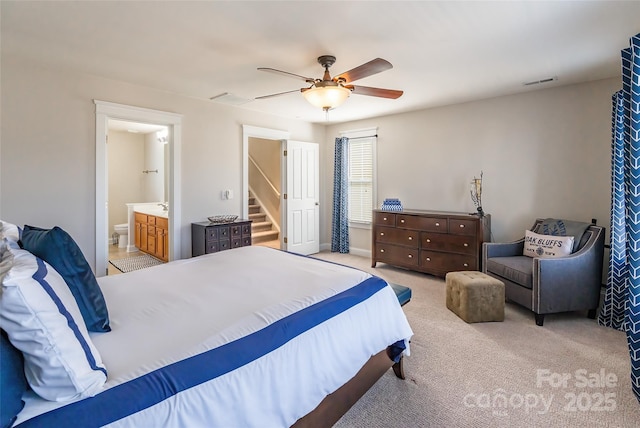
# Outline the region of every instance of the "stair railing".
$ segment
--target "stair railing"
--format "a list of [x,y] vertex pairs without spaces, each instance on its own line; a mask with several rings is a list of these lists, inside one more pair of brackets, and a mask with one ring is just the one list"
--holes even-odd
[[258,171],[264,181],[269,185],[273,192],[277,197],[278,198],[280,198],[280,193],[269,178],[268,178],[264,172],[255,161],[251,156],[248,156],[249,161],[253,164]]

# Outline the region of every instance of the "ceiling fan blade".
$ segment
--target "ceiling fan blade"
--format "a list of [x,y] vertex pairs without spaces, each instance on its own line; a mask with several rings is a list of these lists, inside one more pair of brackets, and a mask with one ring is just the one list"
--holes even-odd
[[285,75],[285,76],[297,78],[309,83],[314,83],[315,79],[288,72],[271,68],[261,67],[260,67],[256,70],[271,72],[277,74]]
[[397,90],[378,88],[361,86],[347,85],[345,87],[351,90],[355,94],[371,96],[387,98],[396,99],[403,95],[403,91]]
[[[301,92],[301,89],[297,89],[295,90],[287,91],[273,94],[262,96],[260,96],[255,98],[256,100],[261,99],[265,99],[279,96],[295,92]],[[302,88],[305,89],[307,88]]]
[[345,83],[349,83],[381,72],[393,68],[392,64],[385,60],[377,57],[376,59],[372,60],[353,69],[338,75],[333,78],[334,81],[340,80],[344,80]]

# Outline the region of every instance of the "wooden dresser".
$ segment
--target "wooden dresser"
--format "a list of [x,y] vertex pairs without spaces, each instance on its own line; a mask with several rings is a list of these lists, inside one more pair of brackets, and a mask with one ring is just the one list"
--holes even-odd
[[374,210],[373,215],[372,242],[372,267],[376,267],[377,261],[409,269],[443,277],[449,271],[481,270],[481,259],[482,243],[490,240],[490,215],[481,216],[463,213],[411,210],[397,212]]
[[252,242],[251,233],[251,220],[238,220],[228,223],[218,223],[202,222],[192,223],[192,255],[193,257],[239,247],[246,246],[250,246]]

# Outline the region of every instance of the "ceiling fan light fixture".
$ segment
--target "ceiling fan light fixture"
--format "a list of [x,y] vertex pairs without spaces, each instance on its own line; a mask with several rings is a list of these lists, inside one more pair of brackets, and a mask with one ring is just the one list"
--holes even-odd
[[304,91],[303,95],[308,102],[314,106],[322,109],[326,111],[337,107],[343,104],[349,96],[351,92],[350,90],[340,85],[329,85],[325,86],[314,86]]

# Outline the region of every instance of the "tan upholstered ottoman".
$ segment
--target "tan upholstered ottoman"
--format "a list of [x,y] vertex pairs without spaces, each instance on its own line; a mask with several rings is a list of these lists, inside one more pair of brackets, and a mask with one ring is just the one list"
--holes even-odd
[[503,282],[481,272],[473,271],[462,271],[460,272],[450,272],[446,274],[446,307],[468,323],[499,321],[504,321],[505,287]]

